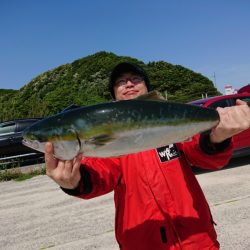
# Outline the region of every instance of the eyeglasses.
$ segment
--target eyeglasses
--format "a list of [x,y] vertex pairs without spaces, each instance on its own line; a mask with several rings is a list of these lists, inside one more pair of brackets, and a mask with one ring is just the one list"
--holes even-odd
[[133,76],[129,78],[124,78],[118,79],[115,83],[116,86],[122,86],[126,85],[128,81],[132,82],[133,84],[137,84],[143,82],[144,80],[142,77],[138,76]]

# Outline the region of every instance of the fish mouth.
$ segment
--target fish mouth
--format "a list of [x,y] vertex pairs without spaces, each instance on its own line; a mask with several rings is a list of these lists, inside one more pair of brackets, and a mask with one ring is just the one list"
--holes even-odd
[[42,150],[39,142],[35,140],[34,141],[26,140],[28,139],[23,139],[22,142],[22,144],[35,150],[42,152],[44,152],[44,150]]

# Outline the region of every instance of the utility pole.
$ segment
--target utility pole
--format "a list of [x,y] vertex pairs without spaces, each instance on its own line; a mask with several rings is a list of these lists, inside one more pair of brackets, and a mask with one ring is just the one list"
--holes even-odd
[[214,71],[213,75],[214,81],[214,85],[216,88],[217,90],[216,80],[216,76]]

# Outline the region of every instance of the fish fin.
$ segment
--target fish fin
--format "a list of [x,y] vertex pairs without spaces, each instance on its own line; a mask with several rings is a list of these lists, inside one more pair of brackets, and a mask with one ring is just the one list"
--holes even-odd
[[102,134],[91,138],[84,143],[89,144],[93,144],[97,146],[102,146],[113,140],[115,138],[110,134]]
[[140,96],[135,99],[142,100],[166,100],[162,95],[160,92],[156,91],[152,91],[150,92],[149,92],[146,94]]

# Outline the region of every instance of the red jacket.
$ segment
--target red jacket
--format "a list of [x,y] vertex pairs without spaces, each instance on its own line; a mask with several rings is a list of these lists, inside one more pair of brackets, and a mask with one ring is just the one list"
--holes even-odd
[[84,158],[82,167],[82,181],[79,186],[72,194],[85,199],[92,198],[109,192],[114,190],[114,197],[116,210],[115,225],[116,238],[122,250],[153,250],[176,249],[219,249],[219,245],[213,225],[213,221],[208,204],[200,187],[192,171],[191,166],[197,166],[208,169],[218,169],[225,165],[228,161],[231,154],[232,146],[227,143],[219,148],[210,148],[204,137],[202,140],[198,134],[190,141],[172,145],[139,153],[132,154],[118,158]]

